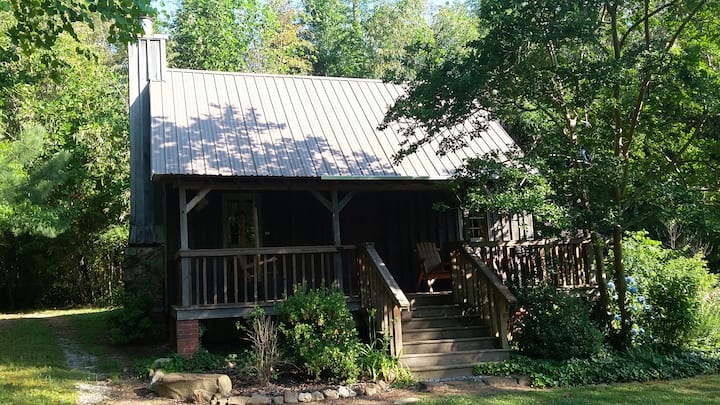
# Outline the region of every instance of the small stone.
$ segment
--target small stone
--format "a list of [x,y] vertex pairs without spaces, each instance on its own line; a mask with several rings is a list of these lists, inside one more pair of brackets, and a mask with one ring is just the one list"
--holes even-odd
[[380,389],[378,385],[374,383],[371,383],[364,386],[364,395],[369,396],[373,396],[377,394]]
[[286,390],[284,393],[284,403],[290,404],[294,404],[299,402],[298,397],[298,393],[294,391],[290,390]]
[[247,401],[251,398],[249,397],[248,397],[236,395],[237,396],[231,396],[227,398],[226,405],[246,405]]
[[302,403],[303,402],[309,402],[313,399],[311,394],[306,392],[304,392],[298,394],[298,401]]
[[345,386],[340,386],[337,391],[340,398],[347,398],[354,397],[358,394],[355,391]]
[[280,405],[284,404],[284,396],[274,396],[272,399],[272,404],[279,405]]
[[322,392],[317,391],[315,391],[311,393],[312,400],[315,401],[322,401],[326,398],[325,397]]
[[420,399],[415,397],[409,397],[394,402],[393,405],[401,405],[412,404],[420,402]]
[[389,384],[385,381],[383,380],[379,380],[375,383],[383,390],[387,390],[389,388]]
[[246,403],[246,405],[267,405],[271,404],[271,399],[265,395],[259,394],[254,394]]
[[339,398],[339,394],[337,390],[331,389],[325,389],[323,392],[324,395],[326,399],[332,400],[337,399]]

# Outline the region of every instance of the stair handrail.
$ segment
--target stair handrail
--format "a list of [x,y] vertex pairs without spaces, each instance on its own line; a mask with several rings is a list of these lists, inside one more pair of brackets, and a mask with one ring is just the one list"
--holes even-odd
[[358,251],[358,273],[360,288],[361,308],[375,310],[375,327],[389,339],[391,356],[399,356],[402,351],[402,311],[410,311],[410,302],[377,252],[373,243],[364,243]]
[[490,322],[492,334],[499,338],[503,349],[509,348],[508,333],[508,328],[511,306],[517,304],[517,299],[502,281],[495,272],[490,269],[482,260],[475,255],[472,247],[466,243],[451,249],[451,264],[454,275],[453,280],[453,292],[456,302],[468,305]]

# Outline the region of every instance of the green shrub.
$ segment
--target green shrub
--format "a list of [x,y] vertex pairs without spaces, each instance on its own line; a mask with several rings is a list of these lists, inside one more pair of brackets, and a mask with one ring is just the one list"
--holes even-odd
[[[706,261],[699,256],[687,257],[678,252],[663,248],[660,242],[648,238],[646,232],[637,232],[624,239],[624,257],[628,288],[628,304],[634,319],[633,331],[636,343],[651,342],[675,347],[692,345],[693,336],[698,336],[700,325],[709,326],[703,317],[707,315],[703,310],[703,300],[710,292],[717,279],[708,272]],[[615,284],[608,283],[611,291]]]
[[379,348],[372,344],[361,344],[357,361],[362,377],[372,381],[383,380],[398,386],[408,386],[414,383],[412,376],[409,370],[401,365],[398,358],[394,357],[389,354],[389,341],[378,340]]
[[688,352],[684,351],[663,353],[651,350],[645,347],[631,349],[623,353],[601,353],[588,359],[571,359],[563,361],[543,360],[534,360],[520,355],[504,362],[479,364],[473,369],[476,375],[528,375],[531,383],[534,387],[546,388],[637,381],[641,382],[652,380],[690,377],[701,374],[720,373],[720,357],[716,354],[711,355],[700,352]]
[[354,320],[346,304],[344,295],[336,290],[324,288],[316,290],[308,290],[298,286],[293,296],[277,304],[275,309],[279,322],[278,327],[287,349],[286,353],[290,354],[297,365],[316,378],[322,377],[353,380],[359,376],[359,370],[356,363],[359,354],[360,344]]
[[700,306],[698,316],[699,322],[691,338],[691,346],[700,350],[709,351],[720,351],[720,289],[717,289],[712,292],[705,295]]
[[148,308],[152,308],[153,298],[152,293],[146,290],[139,290],[136,295],[126,294],[122,297],[123,306],[112,313],[108,318],[108,322],[110,341],[115,344],[125,344],[142,342],[156,338],[163,334],[162,328],[158,327],[153,321],[148,312]]
[[585,303],[578,297],[566,292],[557,292],[551,284],[545,284],[538,287],[525,289],[518,294],[519,302],[525,310],[516,324],[517,329],[514,334],[519,352],[529,357],[554,359],[587,358],[601,351],[603,347],[603,335],[590,319],[590,312]]

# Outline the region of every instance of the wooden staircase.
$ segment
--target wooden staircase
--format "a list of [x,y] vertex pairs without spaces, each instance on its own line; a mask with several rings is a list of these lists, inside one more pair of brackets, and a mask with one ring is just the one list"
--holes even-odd
[[410,369],[415,378],[422,379],[471,375],[473,368],[477,363],[491,361],[501,361],[508,358],[509,350],[503,349],[500,339],[492,335],[489,323],[478,314],[468,311],[469,307],[453,303],[452,292],[407,294],[411,304],[411,312],[402,319],[402,334],[403,348],[400,357],[401,363]]

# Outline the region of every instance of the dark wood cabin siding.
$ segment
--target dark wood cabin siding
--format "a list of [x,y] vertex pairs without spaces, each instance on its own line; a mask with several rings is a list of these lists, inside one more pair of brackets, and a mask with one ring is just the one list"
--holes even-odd
[[[453,209],[441,211],[432,208],[438,201],[452,206],[453,198],[449,193],[441,191],[380,191],[376,192],[358,192],[341,213],[341,232],[343,244],[355,244],[372,242],[403,290],[414,291],[418,267],[413,249],[417,241],[434,241],[442,248],[449,242],[457,241],[458,227],[457,211]],[[308,191],[265,191],[254,193],[258,199],[258,213],[260,220],[261,245],[267,247],[280,246],[333,245],[331,213]],[[200,204],[188,215],[189,249],[216,248],[223,247],[223,194],[233,194],[228,191],[211,191],[206,198],[206,203]],[[168,188],[167,199],[169,272],[168,291],[171,303],[176,302],[177,261],[174,256],[179,247],[179,218],[177,189]],[[194,194],[189,193],[188,200]]]

